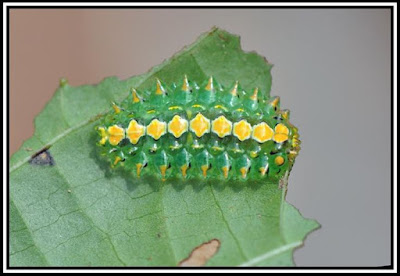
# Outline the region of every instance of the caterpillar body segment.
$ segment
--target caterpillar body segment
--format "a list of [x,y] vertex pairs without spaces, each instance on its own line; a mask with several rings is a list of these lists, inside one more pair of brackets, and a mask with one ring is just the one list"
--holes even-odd
[[242,90],[238,81],[233,82],[232,87],[224,88],[212,76],[199,86],[184,76],[177,84],[169,87],[157,79],[149,97],[132,87],[128,98],[120,104],[112,103],[112,109],[104,117],[96,128],[99,136],[97,143],[101,149],[102,155],[107,157],[112,167],[123,167],[139,179],[143,174],[154,175],[163,181],[170,179],[218,179],[222,181],[237,180],[241,181],[280,178],[291,168],[300,149],[299,131],[289,121],[289,111],[280,109],[280,97],[262,98],[258,87],[250,91]]

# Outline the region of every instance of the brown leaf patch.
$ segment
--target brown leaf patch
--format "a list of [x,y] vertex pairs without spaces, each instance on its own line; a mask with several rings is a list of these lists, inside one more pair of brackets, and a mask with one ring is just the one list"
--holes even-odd
[[195,248],[191,253],[188,258],[185,259],[181,261],[178,265],[179,266],[204,266],[208,260],[216,254],[219,248],[221,243],[218,239],[214,239],[210,241],[202,244]]

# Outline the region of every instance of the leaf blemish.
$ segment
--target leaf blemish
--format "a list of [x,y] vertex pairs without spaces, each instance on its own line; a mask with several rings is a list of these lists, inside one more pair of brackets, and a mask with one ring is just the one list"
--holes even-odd
[[33,165],[46,166],[51,166],[55,165],[55,163],[54,159],[50,153],[48,149],[50,148],[48,147],[46,147],[33,155],[29,161],[29,163]]
[[208,260],[216,254],[221,244],[219,240],[218,239],[214,239],[195,247],[191,253],[190,253],[189,257],[181,261],[178,265],[179,266],[204,266]]
[[229,40],[224,36],[222,36],[224,35],[220,33],[218,36],[219,36],[219,38],[225,42]]

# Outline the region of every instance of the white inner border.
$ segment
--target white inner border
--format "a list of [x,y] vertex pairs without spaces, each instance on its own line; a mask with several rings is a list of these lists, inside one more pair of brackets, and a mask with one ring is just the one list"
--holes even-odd
[[[7,48],[8,44],[7,35],[8,20],[7,13],[7,6],[29,6],[33,7],[50,6],[128,6],[173,6],[185,6],[189,7],[196,6],[263,6],[267,7],[280,6],[288,7],[295,6],[319,6],[323,7],[342,6],[358,6],[363,7],[367,6],[372,7],[389,6],[393,7],[393,79],[393,131],[393,188],[393,195],[394,199],[393,210],[393,229],[394,241],[393,262],[394,270],[355,269],[341,270],[329,269],[329,272],[370,273],[374,273],[378,272],[387,273],[397,272],[397,185],[394,185],[397,181],[397,149],[397,46],[397,3],[389,2],[363,3],[356,2],[342,3],[322,3],[318,2],[296,3],[217,3],[179,3],[175,2],[167,3],[94,3],[90,2],[78,3],[30,3],[22,2],[20,3],[3,3],[3,272],[13,272],[56,273],[54,272],[68,273],[72,272],[77,273],[93,272],[100,273],[120,272],[120,273],[143,272],[167,272],[172,273],[187,272],[187,270],[181,269],[158,270],[146,269],[126,269],[122,270],[110,269],[101,270],[97,269],[73,270],[66,269],[44,270],[37,269],[33,270],[28,269],[10,270],[6,268],[8,252],[7,229],[8,224],[7,220],[8,206],[7,201],[8,187],[7,183],[8,169],[8,159],[7,152],[9,141],[8,142],[9,135],[7,131],[8,113],[8,92],[7,94],[8,79],[7,62],[8,64]],[[271,272],[286,273],[290,271],[283,269],[271,269],[267,270],[263,269],[241,270],[228,269],[220,270],[206,270],[198,269],[191,272],[208,272],[212,273],[224,271],[225,272]],[[319,273],[328,271],[325,268],[311,270],[303,269],[291,269],[290,272],[311,273]]]

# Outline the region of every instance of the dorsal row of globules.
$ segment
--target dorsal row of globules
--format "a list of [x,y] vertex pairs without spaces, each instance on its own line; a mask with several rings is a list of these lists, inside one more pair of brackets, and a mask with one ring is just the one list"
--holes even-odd
[[122,166],[131,171],[139,177],[144,174],[158,174],[162,180],[176,177],[185,179],[196,177],[231,179],[245,179],[278,178],[291,168],[300,149],[297,129],[289,123],[289,110],[280,110],[279,97],[263,98],[256,87],[250,94],[242,90],[237,81],[228,89],[224,89],[211,77],[200,86],[189,81],[185,75],[181,83],[168,88],[157,79],[153,92],[141,94],[133,88],[129,97],[119,105],[113,103],[113,109],[105,116],[101,125],[97,127],[100,138],[98,144],[102,146],[104,155],[108,155],[113,167]]

